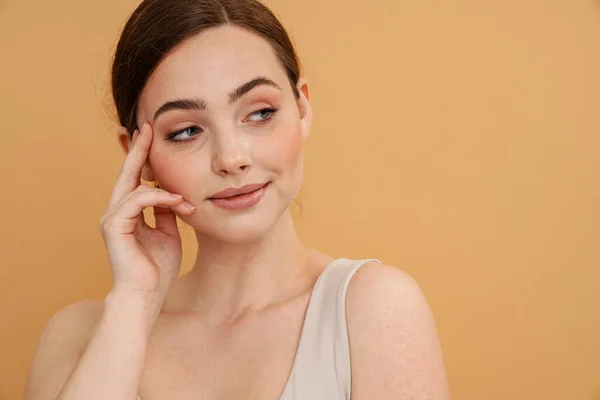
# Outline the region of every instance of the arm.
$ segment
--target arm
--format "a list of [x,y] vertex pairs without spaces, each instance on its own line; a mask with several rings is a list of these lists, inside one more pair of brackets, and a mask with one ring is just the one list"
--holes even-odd
[[[123,126],[119,130],[119,137],[127,155],[112,193],[108,208],[100,221],[99,227],[109,258],[113,281],[113,289],[105,300],[101,315],[91,334],[84,339],[77,333],[78,317],[86,313],[78,307],[68,308],[51,319],[41,339],[31,370],[26,392],[26,400],[132,400],[137,394],[148,343],[148,337],[162,306],[171,283],[177,279],[181,267],[182,245],[175,214],[191,215],[195,209],[179,195],[141,184],[141,176],[146,163],[153,138],[152,128],[149,122],[145,124],[131,136]],[[143,210],[153,206],[156,228],[145,223]],[[86,347],[81,351],[83,342]]]
[[352,368],[352,400],[389,399],[450,400],[450,395],[439,341],[431,311],[419,287],[409,275],[394,267],[378,264],[370,264],[359,268],[349,285],[347,296],[347,316]]
[[84,399],[88,400],[101,399],[128,400],[136,398],[147,346],[149,332],[159,312],[145,298],[111,292],[103,303],[83,302],[73,304],[62,309],[51,318],[42,334],[31,366],[26,389],[25,400],[67,400]]

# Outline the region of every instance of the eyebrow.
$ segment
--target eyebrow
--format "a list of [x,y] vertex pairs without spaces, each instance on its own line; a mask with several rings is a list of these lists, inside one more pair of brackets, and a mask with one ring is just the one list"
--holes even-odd
[[[164,103],[155,113],[153,120],[155,122],[160,115],[172,110],[206,110],[206,102],[199,98],[191,98],[189,99],[178,99]],[[281,87],[276,83],[270,79],[265,77],[257,77],[241,85],[229,93],[228,92],[229,104],[233,103],[255,88],[264,85],[273,87],[281,91]]]

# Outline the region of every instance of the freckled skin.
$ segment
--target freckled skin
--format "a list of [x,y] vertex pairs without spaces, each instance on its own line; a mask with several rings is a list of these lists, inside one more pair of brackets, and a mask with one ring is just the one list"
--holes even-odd
[[[153,141],[143,179],[156,180],[162,189],[179,194],[198,208],[191,216],[178,216],[199,233],[228,242],[251,241],[260,237],[284,215],[299,190],[303,178],[302,147],[310,129],[311,115],[306,82],[302,77],[297,86],[301,93],[301,100],[295,98],[286,73],[269,43],[258,35],[238,27],[225,26],[206,31],[182,43],[164,59],[150,77],[141,94],[137,113],[139,127],[145,122],[152,122],[156,110],[165,102],[177,99],[200,98],[206,102],[206,110],[174,110],[161,115],[153,124]],[[251,209],[233,213],[215,207],[207,198],[219,191],[229,188],[272,181],[262,201]],[[255,88],[231,105],[227,94],[235,88],[257,77],[266,77],[277,83],[282,90],[264,85]],[[273,114],[253,114],[265,108],[280,109]],[[169,135],[182,130],[176,141],[166,140]]]

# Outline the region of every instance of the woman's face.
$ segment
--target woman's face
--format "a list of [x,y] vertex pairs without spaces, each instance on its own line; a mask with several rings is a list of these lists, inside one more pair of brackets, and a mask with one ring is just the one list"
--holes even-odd
[[[150,77],[141,94],[137,111],[138,127],[149,121],[153,128],[153,140],[144,179],[155,180],[165,190],[183,195],[185,199],[197,207],[192,215],[179,217],[200,233],[229,242],[242,242],[256,239],[276,223],[288,208],[300,189],[303,174],[302,159],[302,145],[310,130],[311,114],[307,85],[302,78],[298,84],[300,99],[295,98],[286,73],[269,43],[259,36],[239,27],[223,26],[202,33],[184,42],[164,59]],[[227,189],[269,182],[261,200],[252,207],[236,211],[227,210],[216,206],[210,199],[214,193]],[[256,83],[247,86],[245,91],[243,85],[251,82]]]

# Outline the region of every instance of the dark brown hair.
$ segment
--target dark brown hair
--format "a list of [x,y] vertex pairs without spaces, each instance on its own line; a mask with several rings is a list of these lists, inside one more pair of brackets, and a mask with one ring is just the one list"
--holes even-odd
[[116,48],[111,75],[111,84],[112,94],[120,125],[126,127],[131,135],[137,127],[136,110],[139,97],[149,77],[166,55],[185,40],[205,30],[229,24],[247,29],[259,35],[269,42],[285,70],[295,96],[300,98],[296,87],[300,74],[300,63],[291,41],[286,31],[273,12],[258,0],[144,0],[135,10],[125,25]]

